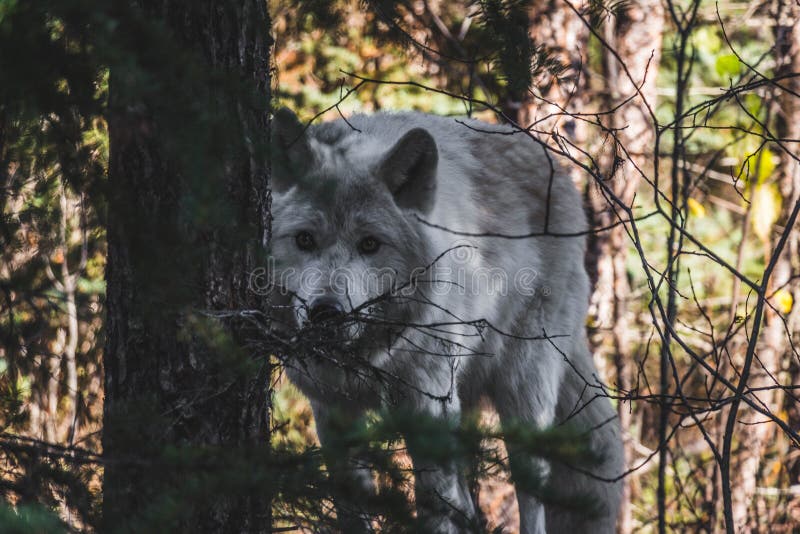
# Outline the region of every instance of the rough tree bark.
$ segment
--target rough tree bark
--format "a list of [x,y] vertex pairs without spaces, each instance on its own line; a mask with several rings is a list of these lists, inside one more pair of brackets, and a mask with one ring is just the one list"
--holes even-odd
[[[111,68],[109,124],[110,141],[107,292],[107,334],[103,448],[106,459],[104,479],[104,530],[134,529],[164,513],[181,532],[259,532],[270,530],[269,498],[257,465],[224,479],[229,459],[268,447],[268,354],[250,354],[242,325],[208,319],[207,311],[259,306],[258,298],[248,288],[248,274],[260,264],[269,233],[269,203],[267,158],[269,83],[269,21],[265,2],[253,0],[208,1],[140,0],[120,21],[119,33],[131,52]],[[180,486],[184,479],[200,475],[209,477],[193,488]],[[198,453],[204,463],[195,466]]]
[[[766,323],[757,347],[757,359],[747,386],[754,390],[764,389],[753,395],[775,415],[779,412],[783,403],[783,395],[778,386],[785,385],[785,373],[792,355],[791,338],[797,314],[795,301],[795,314],[789,315],[780,310],[781,306],[775,298],[772,303],[774,307],[766,309]],[[758,522],[754,516],[753,500],[760,476],[761,460],[775,430],[774,425],[765,422],[763,416],[750,409],[742,409],[739,417],[741,437],[737,455],[737,466],[734,471],[739,479],[732,488],[734,531],[743,533],[758,531]],[[783,0],[775,3],[775,35],[776,75],[800,73],[800,7],[794,2]],[[777,121],[775,130],[780,139],[800,140],[800,79],[792,77],[782,82],[783,88],[772,105]],[[783,201],[779,223],[787,220],[789,214],[800,198],[800,165],[790,155],[783,153],[777,171],[777,181]],[[770,294],[781,289],[797,295],[798,283],[793,277],[793,263],[798,261],[798,228],[786,228],[784,232],[792,232],[787,245],[778,259],[770,283]],[[784,145],[790,150],[795,142],[786,141]],[[774,232],[773,247],[777,241],[778,232]]]

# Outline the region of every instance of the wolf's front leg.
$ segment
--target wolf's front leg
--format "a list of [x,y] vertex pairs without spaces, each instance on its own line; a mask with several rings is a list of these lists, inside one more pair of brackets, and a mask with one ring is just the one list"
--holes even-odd
[[312,400],[311,404],[322,449],[325,462],[336,490],[335,505],[338,525],[342,533],[357,533],[372,532],[371,517],[368,502],[376,491],[372,471],[368,462],[356,454],[341,439],[357,420],[364,415],[364,411],[355,407],[321,403]]
[[[538,347],[522,342],[517,346],[508,348],[503,367],[498,370],[494,380],[496,384],[492,399],[500,417],[501,425],[507,428],[519,424],[529,425],[537,430],[550,427],[555,419],[555,410],[564,372],[562,353],[551,346]],[[551,465],[545,458],[531,456],[524,451],[515,450],[513,444],[507,443],[511,472],[515,485],[519,510],[521,534],[545,534],[547,530],[545,507],[534,494],[546,491],[550,480]],[[525,490],[525,485],[530,485],[530,492]]]
[[[477,531],[477,515],[475,506],[470,493],[466,478],[466,465],[452,458],[445,461],[432,458],[425,441],[426,436],[408,435],[406,439],[407,448],[413,462],[415,478],[415,495],[418,517],[423,531],[435,533],[460,533]],[[448,425],[449,421],[433,410],[435,417],[442,417],[442,425]]]

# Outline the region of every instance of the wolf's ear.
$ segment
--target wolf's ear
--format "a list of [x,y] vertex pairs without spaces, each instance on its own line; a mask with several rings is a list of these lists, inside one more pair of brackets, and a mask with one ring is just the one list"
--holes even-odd
[[415,128],[406,133],[388,152],[378,167],[378,177],[382,179],[392,193],[399,207],[417,210],[423,213],[428,213],[433,207],[435,199],[437,165],[438,161],[438,154],[436,142],[429,132],[421,128]]
[[271,153],[272,173],[271,177],[272,189],[278,192],[284,191],[291,187],[307,171],[311,164],[313,155],[302,125],[294,112],[285,107],[279,109],[274,113],[271,125]]

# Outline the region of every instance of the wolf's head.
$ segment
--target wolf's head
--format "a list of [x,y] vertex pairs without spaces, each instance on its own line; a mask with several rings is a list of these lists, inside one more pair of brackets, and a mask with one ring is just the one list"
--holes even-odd
[[296,328],[309,324],[341,321],[341,332],[353,340],[380,323],[400,322],[408,310],[414,276],[424,270],[429,257],[414,213],[425,215],[434,207],[438,154],[435,140],[425,129],[415,128],[405,132],[390,146],[378,146],[368,131],[359,132],[343,121],[325,124],[306,130],[291,110],[281,109],[275,115],[272,125],[272,153],[273,227],[271,251],[273,266],[273,283],[282,295],[286,312],[282,318]]

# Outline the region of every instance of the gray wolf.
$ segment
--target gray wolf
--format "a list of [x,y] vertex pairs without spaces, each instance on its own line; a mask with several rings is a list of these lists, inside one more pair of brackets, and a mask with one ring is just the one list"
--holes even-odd
[[[303,127],[291,110],[276,111],[272,126],[273,195],[271,255],[275,262],[273,278],[282,291],[283,322],[302,332],[302,327],[339,319],[336,344],[370,369],[365,371],[335,355],[309,358],[288,367],[288,376],[310,400],[322,444],[335,438],[332,411],[356,416],[379,406],[391,406],[453,421],[473,412],[487,399],[497,409],[501,424],[522,421],[541,429],[566,420],[590,431],[592,446],[605,460],[589,472],[537,458],[511,457],[511,472],[537,464],[561,494],[585,494],[600,505],[601,515],[592,517],[540,503],[535,497],[517,492],[522,533],[614,532],[623,461],[620,432],[611,403],[586,385],[597,381],[584,329],[590,288],[584,264],[586,222],[579,193],[544,148],[523,132],[468,119],[447,118],[418,113],[381,113]],[[417,503],[428,502],[419,512],[429,532],[464,532],[476,512],[459,465],[430,465],[419,445],[409,440],[408,447],[415,469]],[[342,507],[339,512],[348,532],[369,527]],[[366,490],[372,485],[371,474],[357,469],[350,472]]]

